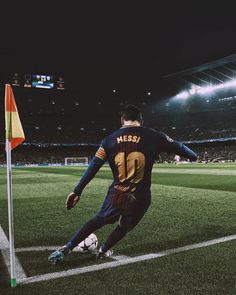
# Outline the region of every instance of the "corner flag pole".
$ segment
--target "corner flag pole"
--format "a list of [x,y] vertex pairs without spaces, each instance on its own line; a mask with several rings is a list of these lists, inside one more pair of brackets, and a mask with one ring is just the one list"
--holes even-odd
[[8,212],[9,232],[10,254],[11,287],[16,287],[17,283],[16,284],[15,269],[15,259],[14,238],[13,212],[13,205],[12,182],[12,175],[11,154],[11,150],[12,150],[19,145],[25,140],[25,137],[18,113],[17,107],[15,101],[14,95],[10,84],[5,84],[5,113],[6,135],[6,145],[7,169],[7,184],[8,206]]
[[9,233],[10,253],[10,261],[11,281],[11,287],[16,287],[15,266],[15,259],[14,238],[14,233],[13,212],[13,205],[12,184],[12,177],[11,156],[11,143],[9,139],[6,139],[6,145],[7,165],[7,184],[8,204],[8,213]]

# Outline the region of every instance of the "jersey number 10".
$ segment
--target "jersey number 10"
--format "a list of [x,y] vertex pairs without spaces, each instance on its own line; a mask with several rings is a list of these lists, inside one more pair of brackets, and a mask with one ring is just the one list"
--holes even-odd
[[124,152],[119,152],[115,157],[115,162],[118,169],[120,182],[123,182],[128,180],[133,183],[138,183],[143,179],[144,173],[145,161],[145,157],[143,153],[139,152],[131,152],[126,158]]

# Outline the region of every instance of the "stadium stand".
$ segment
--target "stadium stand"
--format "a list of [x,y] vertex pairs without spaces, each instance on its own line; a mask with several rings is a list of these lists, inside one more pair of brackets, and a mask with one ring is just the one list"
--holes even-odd
[[[117,98],[111,102],[109,98],[92,102],[82,99],[79,101],[69,97],[65,93],[57,95],[52,99],[50,95],[43,93],[33,93],[25,95],[25,90],[21,91],[14,89],[19,111],[24,128],[27,146],[23,145],[14,152],[13,163],[20,163],[24,164],[29,163],[63,163],[66,156],[92,156],[103,137],[120,127],[119,117],[116,111],[121,109],[124,104],[129,103],[133,103],[137,105],[137,101]],[[145,125],[162,131],[177,140],[190,143],[196,142],[194,148],[198,150],[200,154],[202,149],[207,148],[212,159],[221,158],[224,160],[235,160],[235,146],[229,148],[228,141],[236,136],[235,109],[235,103],[225,100],[222,110],[217,107],[223,102],[213,105],[211,109],[198,109],[193,107],[190,102],[186,103],[184,108],[178,109],[178,102],[173,102],[177,107],[171,106],[171,102],[168,103],[168,108],[163,107],[163,103],[155,106],[153,100],[138,101],[138,106],[143,110]],[[209,140],[217,141],[221,139],[226,146],[212,147],[209,150]],[[4,151],[2,144],[1,151],[1,162],[4,162]],[[4,122],[2,119],[1,124],[1,129],[4,130]],[[201,141],[205,142],[204,146],[200,145]],[[171,161],[172,156],[166,161]],[[57,145],[54,149],[52,145]],[[78,145],[76,149],[73,145]]]
[[[15,84],[15,79],[12,84],[15,97],[25,134],[25,143],[14,151],[13,163],[45,163],[50,164],[63,163],[65,157],[78,156],[86,156],[91,157],[103,138],[114,130],[120,128],[119,110],[126,104],[130,103],[138,106],[143,110],[145,126],[157,129],[167,133],[170,137],[188,144],[198,152],[201,160],[203,152],[207,148],[211,160],[235,161],[236,124],[235,116],[236,110],[236,87],[221,88],[216,91],[193,95],[184,99],[179,98],[178,95],[162,98],[155,91],[149,92],[140,88],[128,93],[121,89],[115,90],[109,89],[105,91],[100,89],[96,92],[68,90],[48,89],[34,89]],[[206,71],[212,71],[217,66],[217,72],[222,74],[226,63],[231,73],[236,74],[236,65],[232,62],[232,58],[236,59],[235,55],[218,63],[200,67],[174,75],[187,81],[192,85],[199,86],[196,81],[203,80],[205,84],[210,83],[202,78],[206,76]],[[0,160],[2,164],[5,160],[4,139],[2,135],[0,143]],[[4,110],[4,88],[0,87],[0,108]],[[0,130],[4,130],[4,116],[0,116]],[[161,161],[172,161],[173,157],[162,156]],[[220,79],[212,74],[215,80],[212,85],[216,86],[215,81]]]

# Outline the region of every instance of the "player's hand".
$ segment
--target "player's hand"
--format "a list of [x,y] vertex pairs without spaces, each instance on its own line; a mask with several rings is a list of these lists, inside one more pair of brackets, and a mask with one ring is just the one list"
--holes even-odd
[[72,209],[79,201],[80,200],[80,196],[77,195],[73,192],[71,192],[68,196],[65,203],[65,208],[68,210]]

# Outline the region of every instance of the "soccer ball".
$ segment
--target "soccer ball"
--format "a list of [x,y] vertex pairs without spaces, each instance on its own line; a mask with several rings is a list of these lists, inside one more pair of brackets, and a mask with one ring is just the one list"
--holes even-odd
[[98,244],[98,240],[97,236],[93,233],[90,234],[90,235],[77,245],[76,250],[81,253],[85,253],[94,252],[97,248]]

